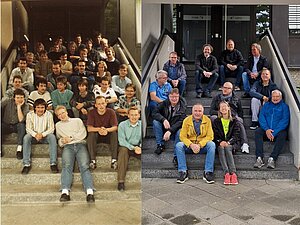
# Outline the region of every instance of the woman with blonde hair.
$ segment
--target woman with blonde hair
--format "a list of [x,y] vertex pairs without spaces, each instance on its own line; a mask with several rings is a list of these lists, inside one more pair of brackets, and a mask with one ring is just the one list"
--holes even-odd
[[236,169],[234,161],[233,154],[239,145],[239,141],[240,129],[237,123],[236,118],[231,116],[231,110],[229,105],[226,101],[222,101],[219,105],[218,118],[214,120],[213,125],[214,137],[214,141],[216,144],[218,150],[219,158],[222,168],[224,172],[224,184],[227,185],[231,184],[233,185],[237,185],[238,181],[236,173]]

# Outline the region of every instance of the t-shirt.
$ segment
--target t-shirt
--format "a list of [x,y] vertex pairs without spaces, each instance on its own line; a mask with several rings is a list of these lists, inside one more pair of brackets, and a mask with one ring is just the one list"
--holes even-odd
[[33,105],[35,101],[36,100],[40,98],[45,100],[48,106],[52,106],[52,100],[50,96],[50,94],[47,90],[44,94],[39,94],[37,90],[36,91],[32,91],[30,94],[29,98],[28,99],[28,103],[30,106],[34,106]]
[[224,132],[225,136],[226,136],[229,130],[229,126],[230,120],[228,119],[221,118],[221,120]]
[[88,115],[87,126],[100,127],[111,128],[109,127],[117,126],[118,124],[117,117],[115,112],[113,109],[107,108],[105,113],[102,115],[101,115],[98,113],[96,108],[92,110],[88,113]]

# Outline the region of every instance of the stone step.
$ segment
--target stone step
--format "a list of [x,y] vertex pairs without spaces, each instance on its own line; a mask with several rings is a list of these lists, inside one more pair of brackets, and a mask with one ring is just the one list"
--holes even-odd
[[[32,167],[31,171],[26,175],[21,175],[21,170],[17,169],[2,169],[1,184],[13,185],[55,185],[60,184],[61,173],[53,174],[50,172],[50,168],[48,169]],[[110,168],[98,168],[92,172],[93,180],[95,185],[106,183],[112,183],[117,182],[117,172]],[[141,176],[140,167],[129,167],[126,177],[126,183],[139,183],[141,180]],[[75,172],[73,178],[73,184],[82,184],[80,174],[81,173]]]
[[[12,139],[9,141],[5,141],[7,142],[2,143],[1,147],[4,154],[4,156],[10,157],[14,157],[16,156],[17,142]],[[32,144],[32,157],[39,157],[48,156],[49,154],[49,145],[47,144]],[[111,156],[111,153],[109,149],[109,145],[100,143],[101,144],[97,144],[97,155],[100,156]],[[62,149],[63,148],[58,147],[57,151],[58,155],[58,157],[61,157]]]
[[[28,204],[32,203],[36,204],[47,203],[45,204],[54,203],[60,203],[59,200],[61,193],[59,192],[60,186],[58,182],[57,184],[53,185],[24,185],[14,184],[16,185],[6,184],[2,185],[1,200],[1,204]],[[117,201],[121,200],[132,201],[141,201],[141,183],[131,183],[125,184],[126,191],[121,192],[117,190],[117,182],[114,183],[108,183],[96,184],[95,187],[96,191],[94,193],[96,202],[101,201]],[[72,186],[70,194],[71,199],[70,204],[75,203],[82,203],[86,204],[86,194],[84,193],[82,185],[76,184]]]
[[[274,169],[270,169],[263,167],[260,169],[251,168],[246,166],[237,166],[237,174],[239,178],[250,179],[291,179],[295,180],[298,179],[298,171],[296,167],[291,165],[284,165]],[[178,176],[178,172],[176,168],[170,166],[166,163],[161,163],[160,167],[154,167],[143,162],[142,178],[172,178],[176,179]],[[204,165],[202,163],[200,166],[194,167],[189,167],[189,178],[202,179],[203,175],[203,169]],[[216,178],[223,178],[224,174],[220,166],[216,165],[215,168],[214,174]]]
[[[6,156],[2,158],[1,163],[1,168],[4,169],[17,169],[22,170],[23,167],[22,160],[17,160],[15,156],[12,158],[13,157],[8,158]],[[31,165],[32,163],[32,167],[37,168],[41,168],[48,169],[49,167],[49,156],[43,156],[45,157],[32,158]],[[96,161],[97,159],[97,167],[104,168],[110,168],[111,161],[111,157],[109,156],[97,156]],[[141,161],[133,157],[130,157],[129,162],[129,167],[137,167],[137,168],[141,167]],[[58,166],[61,170],[62,166],[62,161],[60,157],[58,159]]]

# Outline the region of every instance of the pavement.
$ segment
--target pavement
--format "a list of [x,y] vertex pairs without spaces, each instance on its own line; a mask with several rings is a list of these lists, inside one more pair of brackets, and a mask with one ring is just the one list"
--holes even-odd
[[279,225],[283,224],[296,225],[300,225],[300,182],[289,180],[257,180],[239,179],[239,185],[233,186],[225,186],[222,179],[216,179],[214,184],[207,184],[201,179],[190,179],[183,184],[177,184],[175,179],[142,178],[142,203],[143,207],[142,216],[142,225],[170,225],[174,224],[179,225],[206,225],[210,224],[215,225],[239,225],[243,224],[262,225]]

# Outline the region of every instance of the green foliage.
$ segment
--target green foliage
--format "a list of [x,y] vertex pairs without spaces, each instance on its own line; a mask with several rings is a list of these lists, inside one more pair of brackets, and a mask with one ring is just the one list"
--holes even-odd
[[270,6],[268,5],[258,5],[256,11],[256,34],[259,35],[263,33],[268,27],[269,29],[270,23]]

